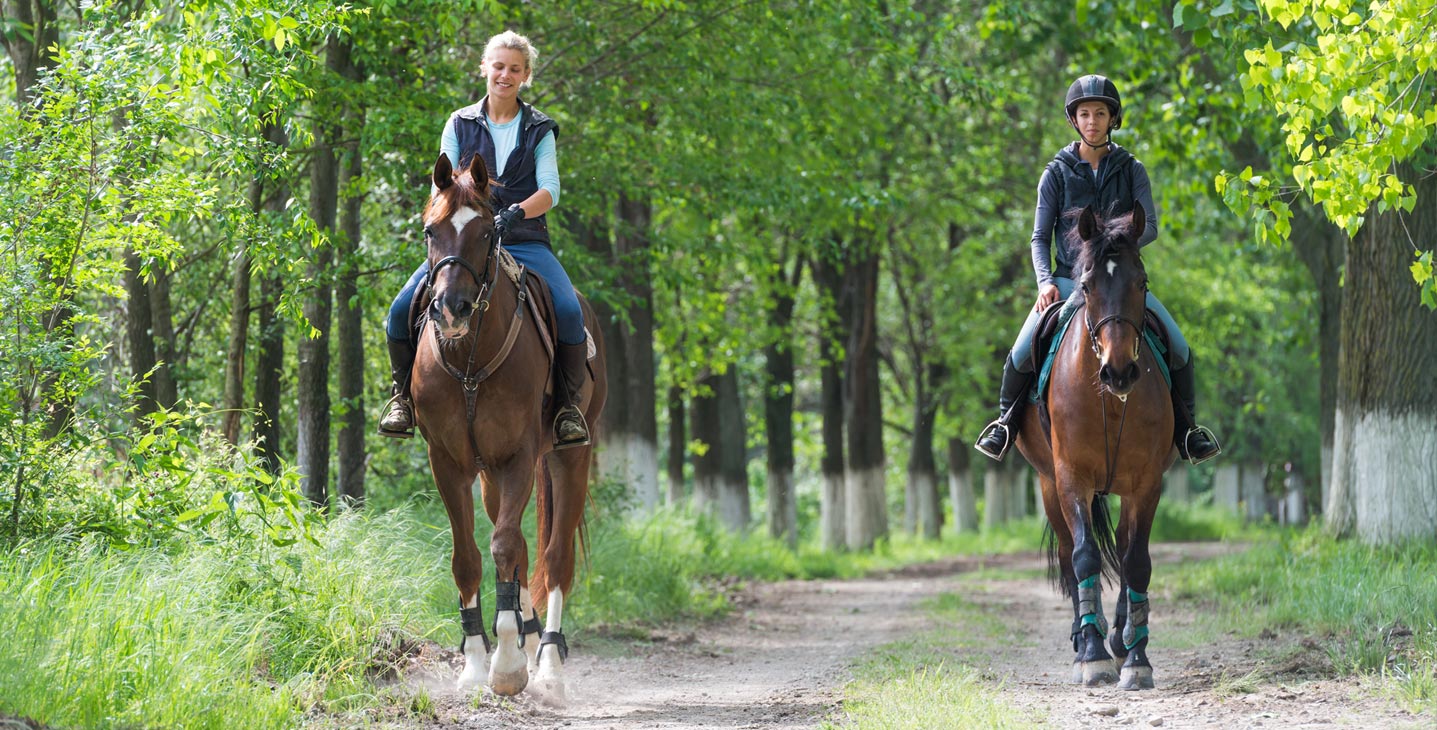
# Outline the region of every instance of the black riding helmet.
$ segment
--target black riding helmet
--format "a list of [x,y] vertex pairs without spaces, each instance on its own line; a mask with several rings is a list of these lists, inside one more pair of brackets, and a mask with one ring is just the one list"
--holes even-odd
[[1076,107],[1081,103],[1089,101],[1103,101],[1109,106],[1113,119],[1113,129],[1120,129],[1122,121],[1122,105],[1119,93],[1115,85],[1105,76],[1093,74],[1080,77],[1071,84],[1066,94],[1065,107],[1069,120],[1073,118],[1076,112]]

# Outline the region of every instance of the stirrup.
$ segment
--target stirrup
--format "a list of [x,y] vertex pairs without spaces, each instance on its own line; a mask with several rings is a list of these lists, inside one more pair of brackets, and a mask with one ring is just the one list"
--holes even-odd
[[[402,439],[408,439],[414,437],[414,415],[412,403],[407,403],[408,399],[402,393],[393,395],[386,403],[377,430],[379,435],[391,438]],[[402,408],[406,408],[408,412],[410,425],[408,429],[394,430],[386,429],[383,424],[385,419],[392,413],[396,406]]]
[[[975,450],[996,461],[1002,461],[1013,443],[1012,433],[1009,426],[1000,420],[994,420],[984,429],[974,446]],[[982,446],[984,439],[994,428],[1003,430],[1004,447],[995,454]]]
[[[589,445],[591,441],[589,429],[582,413],[578,408],[572,405],[561,407],[555,417],[554,426],[554,440],[553,449],[558,450],[581,446]],[[569,418],[576,419],[582,431],[582,436],[562,441],[559,434],[559,423]]]
[[[1197,465],[1216,457],[1222,453],[1222,448],[1214,433],[1209,429],[1203,426],[1195,425],[1186,432],[1183,437],[1181,447],[1179,450],[1181,456],[1192,465]],[[1212,454],[1199,460],[1195,460],[1187,448],[1189,439],[1194,433],[1199,433],[1205,435],[1208,439],[1216,448]]]

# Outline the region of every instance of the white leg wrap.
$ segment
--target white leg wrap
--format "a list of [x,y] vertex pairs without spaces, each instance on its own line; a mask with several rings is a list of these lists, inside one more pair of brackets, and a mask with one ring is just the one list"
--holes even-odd
[[526,654],[519,646],[519,624],[512,609],[497,612],[495,627],[495,649],[490,662],[489,677],[489,686],[494,693],[503,696],[513,696],[522,691],[528,683],[528,663]]
[[[458,688],[462,691],[476,688],[480,686],[483,680],[484,673],[485,649],[483,642],[476,637],[472,640],[466,639],[464,643],[464,666],[457,683]],[[469,601],[464,603],[463,608],[475,608],[478,603],[478,594]]]
[[[546,703],[556,706],[565,706],[568,700],[563,673],[563,661],[557,646],[546,646],[539,652],[538,667],[532,686],[534,690]],[[562,624],[563,596],[561,589],[556,588],[549,592],[545,631],[550,632],[560,632]]]

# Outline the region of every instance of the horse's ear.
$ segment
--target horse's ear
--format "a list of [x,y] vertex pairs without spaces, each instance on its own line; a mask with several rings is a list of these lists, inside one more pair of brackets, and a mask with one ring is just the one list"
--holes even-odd
[[440,190],[444,190],[453,184],[453,166],[446,153],[440,153],[434,168],[432,181],[435,187]]
[[1139,241],[1144,232],[1146,227],[1146,213],[1143,205],[1140,203],[1134,206],[1130,226],[1130,234],[1134,242]]
[[481,154],[477,153],[471,156],[468,169],[475,188],[487,195],[488,193],[490,177],[486,164]]
[[1078,232],[1081,239],[1085,241],[1092,240],[1096,235],[1098,226],[1096,216],[1091,207],[1085,207],[1081,212],[1078,219]]

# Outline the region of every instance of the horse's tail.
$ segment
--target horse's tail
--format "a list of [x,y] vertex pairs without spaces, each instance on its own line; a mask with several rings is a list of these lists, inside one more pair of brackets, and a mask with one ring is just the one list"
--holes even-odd
[[[1110,580],[1115,579],[1122,563],[1117,549],[1114,527],[1106,495],[1095,495],[1090,509],[1091,521],[1091,533],[1098,546],[1101,557],[1101,575]],[[1070,597],[1077,583],[1071,583],[1062,575],[1058,541],[1051,523],[1045,523],[1042,541],[1043,550],[1047,556],[1049,580],[1059,589],[1064,597]]]
[[553,504],[553,480],[546,456],[542,456],[538,458],[537,481],[537,512],[536,516],[537,538],[537,551],[533,576],[529,583],[532,601],[534,606],[544,605],[547,598],[549,576],[546,558],[548,544],[552,534]]

